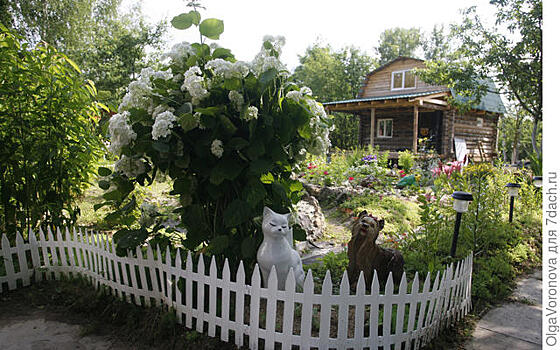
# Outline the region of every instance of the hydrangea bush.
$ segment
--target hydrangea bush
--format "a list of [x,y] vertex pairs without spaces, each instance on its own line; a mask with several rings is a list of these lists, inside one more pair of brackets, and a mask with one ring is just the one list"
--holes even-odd
[[[279,59],[284,38],[265,36],[261,50],[252,62],[237,61],[228,49],[202,43],[179,43],[161,58],[159,70],[145,68],[137,80],[130,84],[117,113],[111,117],[108,130],[111,141],[110,150],[120,157],[112,171],[102,167],[99,174],[106,177],[99,184],[106,190],[104,204],[116,205],[119,209],[110,216],[128,222],[127,215],[137,205],[131,193],[136,184],[145,185],[151,183],[159,171],[167,174],[173,181],[173,194],[180,197],[181,225],[188,231],[181,244],[186,248],[224,256],[234,260],[239,258],[254,259],[261,234],[257,220],[265,205],[281,213],[292,209],[292,204],[299,199],[302,186],[291,174],[307,153],[322,154],[328,149],[330,122],[321,104],[314,100],[310,90],[289,82],[289,73]],[[148,241],[162,245],[171,244],[157,220],[153,226],[142,225],[138,228],[120,230],[114,237],[120,251]],[[224,28],[220,20],[210,19],[201,22],[197,11],[174,17],[172,24],[177,27],[198,26],[202,36],[216,39]]]

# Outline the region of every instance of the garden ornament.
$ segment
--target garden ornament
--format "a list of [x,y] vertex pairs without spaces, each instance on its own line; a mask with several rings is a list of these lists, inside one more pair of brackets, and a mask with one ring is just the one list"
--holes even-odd
[[292,228],[287,224],[291,214],[277,214],[268,207],[264,207],[262,228],[264,239],[257,252],[257,261],[263,277],[264,286],[267,287],[269,275],[272,268],[274,265],[277,274],[278,286],[278,290],[284,290],[286,279],[290,269],[292,267],[297,285],[303,288],[303,284],[305,276],[300,256],[293,247],[293,237]]
[[380,247],[375,243],[380,231],[384,228],[384,220],[370,215],[366,211],[362,211],[352,225],[352,237],[348,245],[348,256],[349,260],[348,271],[348,275],[352,288],[354,290],[359,277],[360,271],[363,271],[367,288],[370,288],[372,282],[374,271],[376,270],[380,285],[383,285],[386,281],[390,272],[392,272],[393,280],[398,284],[402,277],[404,270],[404,260],[402,254],[398,251],[393,249]]

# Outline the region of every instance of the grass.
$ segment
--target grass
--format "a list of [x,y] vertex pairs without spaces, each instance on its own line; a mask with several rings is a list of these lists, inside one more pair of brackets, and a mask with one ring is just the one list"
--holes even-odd
[[[103,218],[112,211],[110,207],[103,207],[94,211],[94,204],[104,203],[103,195],[105,191],[97,186],[97,180],[95,183],[86,190],[84,195],[78,202],[81,212],[77,222],[78,226],[86,227],[98,230],[112,230],[118,227],[118,225],[113,225],[106,222]],[[168,194],[172,189],[172,185],[169,179],[163,178],[155,181],[149,186],[144,187],[138,186],[134,192],[138,203],[145,201],[155,205],[162,214],[173,216],[172,211],[179,206],[178,199]],[[136,210],[137,218],[141,213]]]
[[412,201],[393,196],[374,196],[365,194],[351,198],[340,205],[340,207],[345,213],[357,216],[361,211],[366,210],[369,214],[385,219],[385,226],[382,232],[386,235],[392,235],[410,232],[417,228],[420,222],[420,208],[418,204]]

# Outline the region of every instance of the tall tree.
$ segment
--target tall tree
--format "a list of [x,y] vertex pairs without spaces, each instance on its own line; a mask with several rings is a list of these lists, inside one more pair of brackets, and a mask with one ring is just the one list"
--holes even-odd
[[33,46],[40,42],[44,41],[62,51],[79,64],[87,78],[93,80],[99,90],[99,98],[104,102],[114,105],[123,94],[126,87],[143,66],[148,65],[146,47],[160,48],[166,27],[163,22],[154,26],[147,24],[142,15],[139,3],[131,7],[126,15],[119,15],[118,10],[123,0],[0,0],[0,10],[6,9],[0,18],[20,34]]
[[[376,64],[373,58],[353,47],[347,47],[335,51],[329,46],[323,46],[316,43],[307,49],[304,55],[300,57],[300,64],[295,70],[293,78],[312,89],[314,95],[319,101],[324,102],[354,98],[356,97],[366,74],[371,71]],[[331,133],[330,138],[333,146],[344,149],[357,145],[358,118],[353,115],[335,113],[334,118],[335,130]]]
[[444,25],[435,25],[430,33],[426,33],[422,35],[421,43],[424,54],[424,58],[427,60],[433,60],[442,59],[448,56],[451,50],[450,37],[446,35]]
[[77,51],[73,56],[78,63],[84,68],[84,72],[88,78],[94,81],[99,92],[99,97],[101,101],[114,107],[123,96],[128,85],[140,72],[142,68],[150,64],[146,48],[161,49],[166,28],[165,24],[161,22],[154,26],[147,24],[142,15],[140,7],[136,6],[132,8],[127,15],[118,18],[104,19],[106,24],[95,27],[95,39],[86,51]]
[[417,57],[416,50],[421,46],[421,34],[419,28],[403,28],[398,27],[384,30],[380,36],[379,45],[375,49],[379,57],[380,64],[384,64],[400,56]]
[[533,152],[541,158],[541,147],[538,141],[539,125],[542,119],[542,0],[491,0],[490,3],[498,7],[494,25],[490,27],[485,26],[476,11],[476,7],[472,7],[464,11],[464,17],[462,23],[452,27],[452,35],[461,44],[454,52],[444,59],[427,62],[427,69],[418,73],[423,80],[432,83],[452,86],[459,94],[472,97],[472,101],[479,100],[489,87],[484,82],[484,77],[490,77],[498,82],[498,89],[533,119],[532,142]]

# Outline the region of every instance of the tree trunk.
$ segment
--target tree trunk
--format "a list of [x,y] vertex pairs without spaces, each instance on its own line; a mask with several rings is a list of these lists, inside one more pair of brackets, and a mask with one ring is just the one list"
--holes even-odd
[[538,123],[540,121],[536,118],[534,118],[533,121],[533,128],[531,137],[531,141],[533,149],[533,150],[537,155],[540,159],[541,155],[541,145],[537,145],[537,141]]

